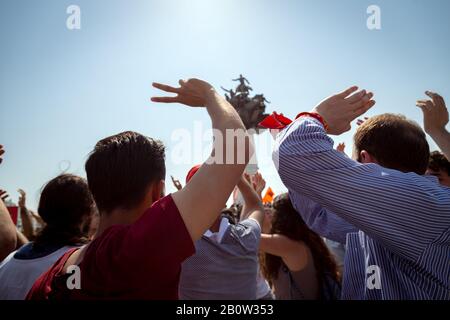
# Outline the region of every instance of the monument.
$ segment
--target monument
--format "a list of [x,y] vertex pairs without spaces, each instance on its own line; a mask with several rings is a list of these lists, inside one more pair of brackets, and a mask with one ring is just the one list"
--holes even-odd
[[[232,89],[228,90],[222,87],[225,92],[225,98],[236,110],[241,118],[246,128],[251,134],[252,143],[254,142],[254,138],[253,134],[259,134],[264,128],[258,127],[258,123],[262,121],[268,114],[265,113],[266,103],[270,103],[264,96],[263,94],[256,94],[252,96],[250,92],[254,90],[249,86],[250,82],[241,74],[238,78],[232,80],[239,82],[235,90]],[[258,169],[257,161],[255,152],[246,169],[246,172],[252,175],[256,173]]]
[[257,94],[251,97],[249,92],[253,91],[248,80],[241,74],[238,79],[232,79],[239,82],[235,90],[232,89],[228,90],[222,87],[225,92],[225,97],[230,104],[234,107],[240,116],[246,128],[255,130],[255,132],[259,134],[262,129],[258,127],[258,123],[262,121],[267,115],[265,113],[266,103],[270,103],[264,96],[263,94]]

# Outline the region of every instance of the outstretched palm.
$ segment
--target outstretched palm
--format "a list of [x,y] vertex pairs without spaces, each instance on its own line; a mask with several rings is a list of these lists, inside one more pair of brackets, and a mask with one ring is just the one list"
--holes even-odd
[[196,79],[190,79],[186,81],[182,80],[179,81],[180,87],[176,88],[171,86],[159,83],[153,83],[153,87],[154,87],[163,91],[177,94],[173,97],[152,97],[152,102],[169,103],[179,103],[194,107],[203,107],[206,105],[208,97],[215,92],[213,87],[208,83],[202,80]]
[[338,94],[332,96],[326,99],[313,109],[313,111],[321,115],[328,124],[328,133],[331,134],[338,135],[351,129],[351,122],[363,114],[376,104],[373,99],[373,93],[362,90],[356,93],[358,87],[354,86]]

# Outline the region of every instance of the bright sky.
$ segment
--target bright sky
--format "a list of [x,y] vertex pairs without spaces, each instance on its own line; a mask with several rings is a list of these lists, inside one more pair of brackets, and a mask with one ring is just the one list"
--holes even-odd
[[[263,93],[271,102],[267,111],[278,111],[292,117],[301,111],[308,111],[323,98],[354,84],[374,91],[377,104],[367,115],[389,112],[401,113],[421,123],[421,112],[414,105],[426,89],[435,90],[450,100],[450,2],[446,0],[342,0],[338,1],[198,0],[109,0],[33,1],[1,0],[0,5],[0,142],[7,151],[0,169],[0,188],[7,189],[15,202],[19,186],[28,192],[28,205],[35,209],[44,183],[63,171],[85,176],[84,162],[98,139],[126,130],[132,130],[163,140],[167,147],[167,192],[174,191],[169,175],[173,175],[182,181],[190,167],[205,158],[196,152],[191,163],[176,164],[171,154],[179,142],[172,138],[173,130],[182,129],[193,131],[196,120],[206,129],[210,126],[206,111],[177,105],[156,105],[148,99],[157,92],[150,87],[153,80],[175,85],[180,78],[197,77],[210,81],[219,91],[221,86],[229,88],[235,85],[231,80],[241,73],[249,79],[255,93]],[[261,172],[277,194],[285,190],[270,160],[270,152],[257,143],[257,152]],[[66,8],[73,3],[81,8],[81,30],[66,29]],[[381,30],[370,31],[366,25],[368,6],[373,4],[381,8]],[[351,132],[334,139],[347,144],[347,152],[351,152]],[[272,139],[264,132],[262,139]]]

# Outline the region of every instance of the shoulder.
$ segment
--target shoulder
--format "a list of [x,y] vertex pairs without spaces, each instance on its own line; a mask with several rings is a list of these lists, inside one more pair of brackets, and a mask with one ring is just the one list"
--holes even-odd
[[56,277],[60,275],[66,263],[70,257],[78,248],[72,248],[64,254],[45,272],[37,279],[31,289],[28,293],[26,300],[46,300],[51,292],[53,287],[53,283]]
[[223,237],[222,244],[231,244],[238,247],[242,248],[246,252],[254,252],[258,251],[260,238],[261,234],[261,229],[258,222],[255,220],[250,218],[240,222],[235,225],[230,224],[226,232]]
[[258,221],[252,218],[248,218],[244,220],[231,227],[233,229],[237,232],[243,236],[249,234],[257,235],[259,237],[261,234],[261,227]]
[[297,241],[291,240],[290,239],[291,243],[287,250],[286,254],[283,258],[283,260],[290,270],[294,272],[303,270],[308,264],[312,262],[310,248],[302,241]]
[[3,261],[0,261],[0,269],[9,264],[12,259],[14,259],[14,255],[15,255],[17,251],[15,251],[11,252],[6,258],[5,257]]

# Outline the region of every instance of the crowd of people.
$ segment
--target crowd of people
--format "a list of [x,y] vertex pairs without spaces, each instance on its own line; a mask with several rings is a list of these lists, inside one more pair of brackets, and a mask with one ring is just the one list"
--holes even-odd
[[[221,139],[214,139],[210,158],[187,173],[185,186],[172,177],[176,192],[165,196],[165,146],[159,141],[131,131],[123,132],[98,141],[85,164],[87,179],[64,173],[46,183],[41,193],[37,213],[27,208],[25,191],[19,190],[20,229],[13,221],[4,202],[9,193],[0,189],[0,299],[29,300],[107,299],[260,300],[418,299],[427,300],[450,300],[450,133],[445,129],[450,119],[443,97],[433,92],[426,92],[430,99],[416,101],[424,116],[423,128],[403,115],[383,114],[359,120],[351,157],[345,153],[345,144],[335,147],[330,135],[339,135],[349,130],[352,123],[375,105],[374,93],[353,87],[325,99],[309,112],[301,112],[294,122],[289,121],[277,127],[273,157],[274,165],[289,192],[278,195],[272,202],[263,202],[264,180],[260,173],[250,175],[244,172],[254,150],[243,123],[233,107],[207,82],[196,79],[180,80],[178,88],[154,82],[155,88],[175,95],[151,98],[156,103],[178,103],[193,107],[205,107],[210,117],[215,134],[222,134]],[[227,208],[229,196],[238,189],[240,199]],[[426,137],[426,132],[441,150],[431,152]],[[80,285],[70,285],[77,270]],[[241,133],[243,138],[226,134],[228,130]],[[0,145],[0,164],[5,150]]]

